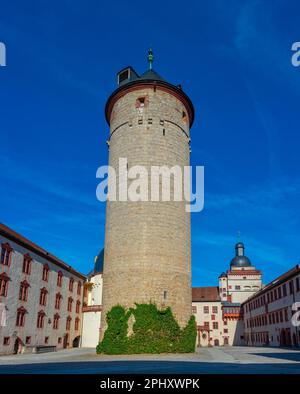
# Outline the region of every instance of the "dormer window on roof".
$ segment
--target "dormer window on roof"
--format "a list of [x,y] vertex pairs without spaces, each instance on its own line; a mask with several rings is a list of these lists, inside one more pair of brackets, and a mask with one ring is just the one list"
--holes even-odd
[[122,71],[118,74],[118,84],[119,84],[130,78],[130,68],[126,69]]

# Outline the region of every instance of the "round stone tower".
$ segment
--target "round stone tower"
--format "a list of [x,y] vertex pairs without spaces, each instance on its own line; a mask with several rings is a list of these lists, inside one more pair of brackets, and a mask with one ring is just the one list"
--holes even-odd
[[[190,213],[186,211],[186,201],[173,201],[174,185],[171,181],[171,201],[162,201],[161,192],[158,201],[151,201],[149,185],[149,201],[107,201],[106,213],[105,246],[103,281],[103,309],[101,327],[101,337],[106,329],[105,315],[112,307],[118,304],[129,307],[137,303],[155,302],[159,308],[170,306],[180,326],[185,326],[191,315],[191,284]],[[189,131],[194,119],[194,111],[192,103],[181,87],[168,83],[153,70],[150,56],[150,69],[140,76],[129,66],[118,73],[118,87],[108,99],[105,110],[106,119],[110,127],[110,136],[107,142],[109,149],[109,165],[115,169],[117,177],[117,186],[119,181],[119,158],[127,158],[127,168],[137,165],[147,168],[150,186],[151,166],[178,166],[182,168],[189,165],[190,147],[190,135]]]

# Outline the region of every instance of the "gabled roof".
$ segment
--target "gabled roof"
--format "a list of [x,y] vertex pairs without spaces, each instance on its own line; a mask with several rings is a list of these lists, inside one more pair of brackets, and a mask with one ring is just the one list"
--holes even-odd
[[64,262],[44,249],[34,243],[5,225],[0,222],[0,235],[1,235],[18,244],[22,246],[36,254],[44,258],[50,262],[65,270],[70,272],[84,280],[86,276],[82,274],[75,270],[69,265]]
[[196,287],[192,288],[192,300],[193,302],[212,301],[210,302],[216,301],[220,301],[219,290],[220,289],[216,286],[212,286],[214,287]]

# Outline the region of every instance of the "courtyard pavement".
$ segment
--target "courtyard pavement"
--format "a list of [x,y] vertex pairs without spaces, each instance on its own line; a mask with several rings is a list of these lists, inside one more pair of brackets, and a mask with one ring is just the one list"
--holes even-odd
[[211,348],[201,348],[194,354],[177,354],[114,356],[96,355],[94,349],[83,348],[63,350],[53,353],[0,356],[0,374],[14,374],[18,373],[25,374],[37,373],[82,374],[86,373],[90,374],[129,373],[167,373],[171,374],[180,373],[208,374],[212,373],[257,374],[300,374],[300,351],[290,349],[255,347],[215,347]]

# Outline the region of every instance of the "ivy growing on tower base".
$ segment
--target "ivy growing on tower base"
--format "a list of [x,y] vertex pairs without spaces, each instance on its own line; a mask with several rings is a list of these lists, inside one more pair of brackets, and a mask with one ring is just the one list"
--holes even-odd
[[162,353],[190,353],[195,351],[195,345],[197,332],[196,329],[195,317],[192,315],[189,321],[185,328],[181,329],[173,315],[170,307],[160,311],[154,303],[148,304],[136,304],[134,308],[126,309],[120,305],[114,306],[106,315],[107,327],[103,339],[98,345],[96,349],[97,353],[101,353],[115,355],[119,354]]

